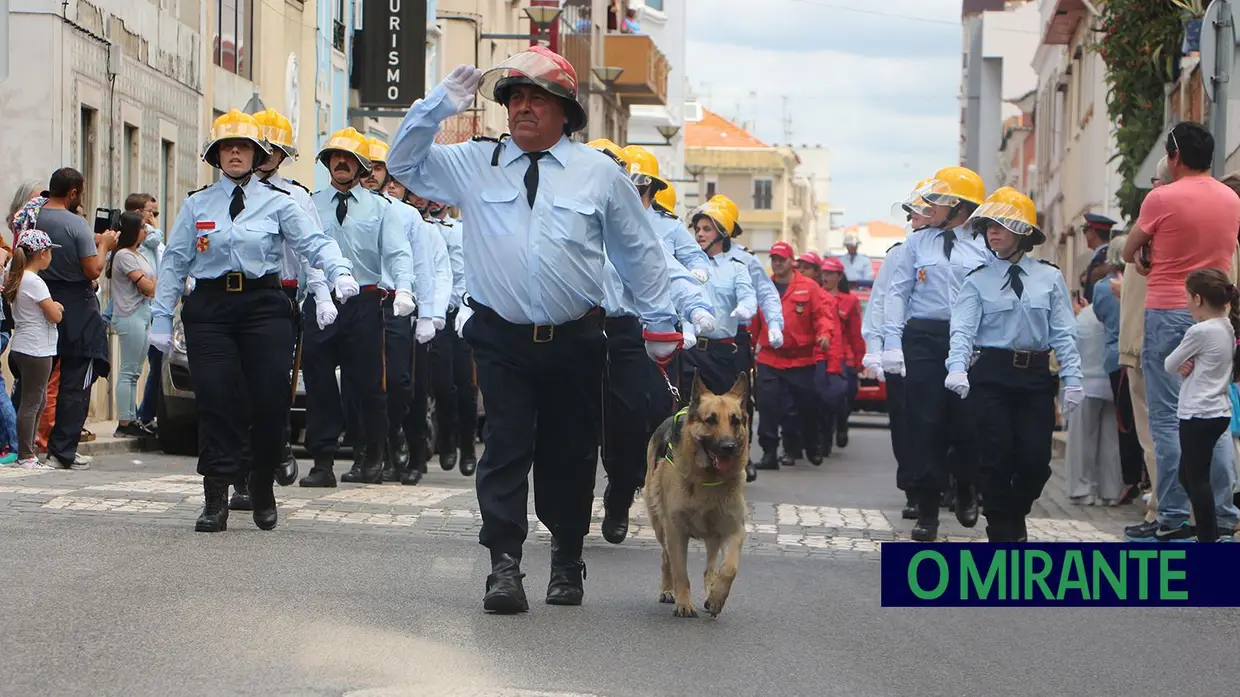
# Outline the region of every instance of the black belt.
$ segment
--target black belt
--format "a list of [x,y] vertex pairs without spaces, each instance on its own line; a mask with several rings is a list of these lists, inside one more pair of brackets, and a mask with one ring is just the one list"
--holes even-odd
[[590,308],[582,317],[559,324],[520,324],[509,322],[492,309],[471,298],[467,302],[475,314],[483,317],[517,336],[528,338],[534,344],[549,343],[559,338],[572,338],[588,331],[598,331],[603,325],[604,313],[601,307]]
[[722,352],[733,354],[737,353],[739,349],[734,338],[713,339],[701,337],[697,337],[695,349],[699,351],[707,351],[713,349],[717,349]]
[[273,273],[257,278],[247,278],[242,272],[232,272],[218,278],[202,279],[195,279],[195,290],[207,290],[219,292],[239,293],[282,288],[280,273]]
[[993,356],[993,360],[1010,361],[1012,367],[1019,369],[1049,369],[1050,359],[1050,351],[1015,350],[984,347],[979,349],[979,355],[984,356]]

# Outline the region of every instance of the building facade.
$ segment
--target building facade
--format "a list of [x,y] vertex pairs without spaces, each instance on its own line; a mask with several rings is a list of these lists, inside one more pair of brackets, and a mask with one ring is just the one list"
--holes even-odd
[[656,50],[666,58],[666,92],[658,104],[633,104],[629,106],[629,141],[643,144],[659,159],[661,175],[674,182],[684,178],[684,115],[687,90],[686,60],[687,16],[687,0],[629,0],[629,6],[634,9],[641,32],[650,37]]

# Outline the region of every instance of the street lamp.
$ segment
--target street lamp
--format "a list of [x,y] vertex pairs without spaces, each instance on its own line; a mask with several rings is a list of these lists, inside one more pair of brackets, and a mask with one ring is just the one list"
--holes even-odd
[[523,34],[517,33],[484,33],[479,35],[479,39],[495,39],[500,40],[504,39],[521,40],[545,40],[543,36],[560,17],[562,9],[558,7],[537,6],[524,8],[525,16],[539,29],[538,33]]
[[600,66],[592,69],[592,74],[609,90],[613,89],[615,83],[623,72],[623,68],[615,67],[606,67]]
[[666,124],[655,127],[656,129],[666,142],[660,143],[646,143],[630,142],[629,145],[636,145],[648,147],[659,147],[670,146],[672,140],[680,131],[682,127],[672,124]]

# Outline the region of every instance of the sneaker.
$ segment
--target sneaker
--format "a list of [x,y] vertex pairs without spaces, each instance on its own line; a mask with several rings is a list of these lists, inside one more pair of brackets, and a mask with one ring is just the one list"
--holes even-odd
[[0,466],[7,466],[12,465],[18,461],[18,454],[9,448],[6,448],[0,451]]
[[1236,533],[1234,529],[1228,527],[1220,526],[1217,528],[1218,542],[1226,542],[1228,543],[1235,542],[1235,535]]
[[58,468],[32,457],[25,460],[19,460],[15,465],[15,467],[31,470],[53,470]]
[[1153,541],[1159,525],[1156,521],[1149,521],[1124,528],[1124,537],[1126,541],[1133,542],[1148,542]]
[[154,435],[140,423],[134,421],[123,425],[119,425],[114,432],[114,437],[146,438]]
[[91,457],[80,454],[76,454],[74,460],[70,463],[64,463],[60,458],[49,455],[49,460],[53,461],[58,469],[82,470],[86,470],[90,469]]
[[1195,531],[1189,522],[1185,521],[1173,526],[1168,526],[1157,522],[1145,523],[1130,527],[1125,529],[1125,540],[1131,542],[1192,542],[1195,538]]
[[1082,496],[1075,496],[1070,498],[1072,504],[1084,506],[1095,506],[1098,498],[1091,494]]

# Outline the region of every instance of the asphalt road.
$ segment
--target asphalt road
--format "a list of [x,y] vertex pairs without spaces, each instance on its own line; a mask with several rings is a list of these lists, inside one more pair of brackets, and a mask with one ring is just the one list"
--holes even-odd
[[[657,600],[658,552],[652,548],[590,544],[586,605],[567,609],[543,605],[548,558],[545,544],[529,544],[525,564],[532,611],[517,617],[486,616],[479,606],[487,567],[485,551],[469,536],[424,536],[401,530],[373,533],[357,526],[260,532],[239,515],[224,535],[194,534],[191,516],[174,524],[135,523],[121,515],[80,516],[31,512],[0,516],[0,665],[5,668],[0,695],[354,695],[404,697],[583,695],[614,697],[825,695],[1129,695],[1234,693],[1240,614],[1237,610],[884,609],[880,605],[877,562],[762,553],[745,557],[726,611],[717,619],[677,619]],[[747,492],[750,499],[827,506],[898,507],[885,431],[854,430],[854,443],[819,469],[806,465],[762,476]],[[145,455],[98,459],[94,470],[193,473],[188,459]],[[468,487],[470,481],[432,466],[431,485]],[[699,605],[702,555],[695,551],[691,569]]]

